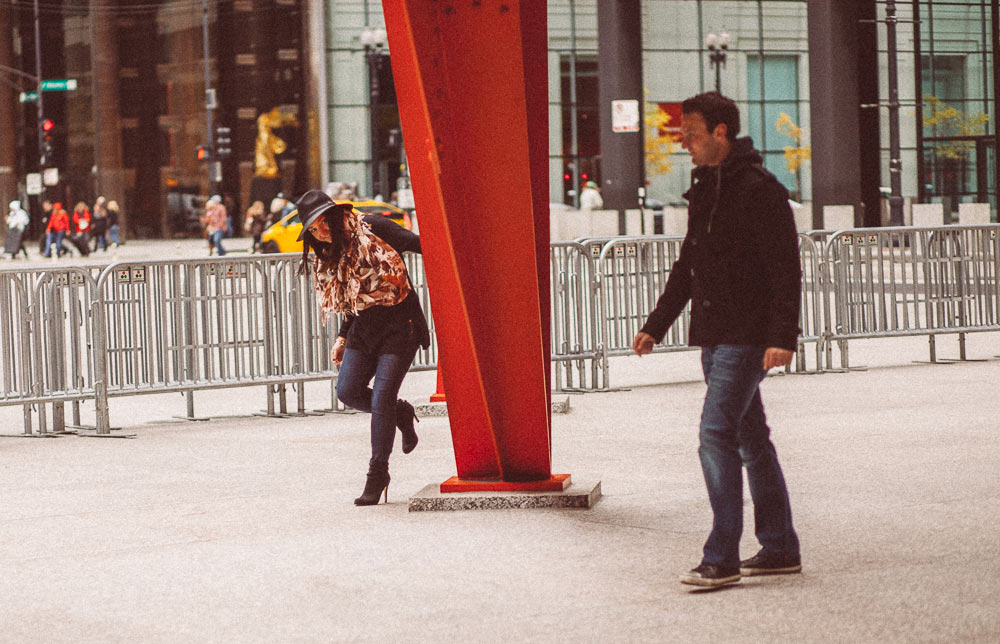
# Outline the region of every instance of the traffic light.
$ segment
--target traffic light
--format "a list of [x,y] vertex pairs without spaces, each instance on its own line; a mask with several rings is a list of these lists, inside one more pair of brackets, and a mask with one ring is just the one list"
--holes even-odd
[[42,135],[41,165],[46,166],[54,162],[53,131],[55,127],[55,123],[50,119],[44,119],[41,124]]
[[204,161],[209,160],[210,156],[210,150],[208,146],[204,145],[198,145],[196,148],[196,156],[199,161]]
[[218,159],[223,159],[228,158],[232,152],[231,128],[223,126],[219,126],[215,128],[215,143],[216,155]]

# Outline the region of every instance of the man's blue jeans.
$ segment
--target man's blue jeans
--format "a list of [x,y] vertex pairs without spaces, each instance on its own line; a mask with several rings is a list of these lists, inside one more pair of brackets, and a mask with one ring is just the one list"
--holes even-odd
[[[416,351],[414,346],[414,351],[405,355],[391,354],[370,355],[356,349],[346,348],[338,374],[337,396],[344,404],[360,411],[372,413],[371,436],[372,460],[381,464],[388,464],[396,433],[397,396],[403,380],[412,362]],[[367,386],[374,376],[373,388]]]
[[702,348],[702,366],[708,387],[701,420],[699,454],[714,517],[712,531],[703,548],[703,563],[728,567],[739,567],[739,546],[743,525],[742,467],[746,467],[749,486],[754,506],[755,532],[765,554],[782,559],[799,559],[799,542],[793,527],[788,493],[766,420],[758,386],[766,374],[763,368],[764,347],[739,345],[720,345]]

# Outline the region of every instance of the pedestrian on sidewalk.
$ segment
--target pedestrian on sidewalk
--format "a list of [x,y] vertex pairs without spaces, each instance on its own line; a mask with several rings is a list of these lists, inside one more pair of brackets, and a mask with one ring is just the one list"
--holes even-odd
[[112,247],[117,249],[120,244],[119,235],[119,219],[120,211],[118,203],[114,200],[110,200],[107,204],[107,218],[108,232]]
[[42,254],[46,257],[50,257],[53,245],[57,253],[57,257],[62,256],[66,251],[63,246],[62,243],[67,234],[70,230],[70,222],[69,215],[63,207],[61,202],[56,202],[53,206],[46,230],[46,234],[45,249]]
[[71,230],[70,241],[77,249],[82,256],[89,256],[90,249],[89,245],[92,216],[90,210],[85,202],[81,201],[75,205],[71,221],[72,225]]
[[599,210],[603,208],[603,199],[598,184],[592,180],[585,183],[580,196],[580,210]]
[[[336,204],[321,190],[309,190],[297,201],[297,208],[303,227],[299,239],[303,241],[303,254],[299,274],[312,270],[319,303],[325,316],[335,313],[342,314],[342,323],[331,353],[332,362],[340,366],[337,382],[337,396],[343,403],[357,410],[371,413],[371,455],[364,493],[353,502],[357,505],[375,505],[387,489],[390,479],[388,464],[397,428],[402,432],[402,452],[409,453],[417,446],[418,438],[414,428],[415,412],[412,404],[397,398],[400,387],[419,346],[426,349],[430,343],[429,330],[417,294],[412,288],[402,255],[404,251],[421,252],[419,237],[378,214],[366,215],[354,210],[350,203]],[[310,248],[316,256],[310,260]]]
[[28,255],[24,245],[24,234],[28,226],[30,220],[27,211],[21,207],[21,202],[16,200],[9,203],[9,211],[6,218],[7,232],[7,236],[5,242],[5,252],[10,254],[12,260],[17,258],[18,253],[22,253],[27,260]]
[[266,216],[264,205],[262,201],[255,201],[248,209],[245,215],[244,226],[244,231],[252,236],[252,243],[250,252],[255,253],[259,252],[261,244],[261,236],[265,228]]
[[93,208],[92,214],[91,229],[92,239],[94,243],[92,251],[96,252],[99,249],[107,252],[107,229],[108,227],[106,199],[104,196],[99,196],[96,201]]
[[42,210],[40,222],[42,233],[39,239],[39,254],[47,257],[48,247],[48,230],[49,223],[53,210],[53,203],[47,199],[42,201]]
[[217,256],[223,256],[227,253],[222,245],[222,239],[225,233],[228,229],[228,219],[226,207],[223,205],[221,196],[214,195],[207,201],[205,218],[206,232],[209,244],[209,256],[211,256],[213,248],[217,249]]
[[[682,102],[681,139],[696,168],[692,174],[692,186],[684,196],[689,201],[690,227],[655,308],[634,339],[632,348],[639,357],[651,352],[690,300],[689,345],[701,347],[701,358],[707,389],[700,425],[700,457],[714,519],[700,565],[680,577],[682,583],[710,588],[735,583],[743,576],[800,572],[800,545],[793,525],[787,489],[765,417],[759,385],[769,369],[789,365],[797,347],[801,276],[796,231],[786,189],[763,166],[762,158],[749,137],[736,138],[740,128],[738,108],[731,99],[710,91]],[[743,525],[742,465],[746,470],[754,508],[755,532],[762,549],[751,559],[740,561],[739,546]]]

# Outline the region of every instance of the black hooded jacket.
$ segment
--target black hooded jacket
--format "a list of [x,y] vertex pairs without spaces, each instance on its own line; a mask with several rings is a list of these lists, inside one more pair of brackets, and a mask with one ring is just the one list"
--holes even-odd
[[774,175],[763,168],[761,155],[754,149],[750,137],[735,140],[729,154],[720,166],[697,167],[692,175],[692,186],[684,196],[689,202],[688,232],[663,292],[642,330],[660,342],[688,301],[692,301],[689,346],[712,346],[722,344],[754,345],[795,350],[797,345],[801,283],[801,271],[796,230],[786,191]]

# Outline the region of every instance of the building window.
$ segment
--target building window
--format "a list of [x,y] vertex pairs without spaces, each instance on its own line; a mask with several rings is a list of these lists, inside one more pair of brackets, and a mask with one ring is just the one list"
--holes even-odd
[[802,172],[801,167],[795,175],[787,168],[784,147],[795,145],[791,138],[779,132],[776,128],[782,114],[786,114],[795,125],[800,125],[798,74],[798,57],[787,55],[764,55],[762,70],[760,55],[747,55],[747,122],[742,130],[752,138],[756,147],[763,154],[765,167],[776,176],[796,199],[801,199],[801,182],[798,174]]
[[[562,153],[563,161],[563,192],[565,204],[577,205],[578,195],[573,191],[578,191],[586,181],[592,180],[600,184],[599,156],[600,152],[598,63],[595,57],[576,56],[574,71],[572,59],[565,55],[561,62]],[[575,78],[575,104],[572,98]]]

